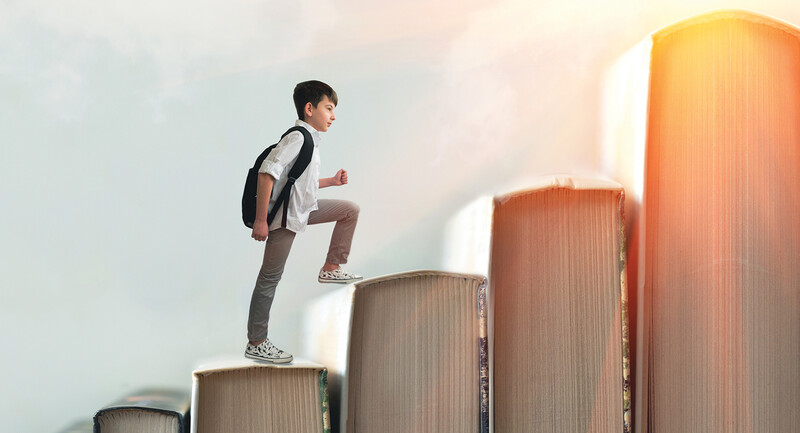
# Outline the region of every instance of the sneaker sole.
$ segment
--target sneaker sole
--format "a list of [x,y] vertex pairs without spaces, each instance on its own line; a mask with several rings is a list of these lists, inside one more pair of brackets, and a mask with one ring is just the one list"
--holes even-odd
[[363,276],[362,278],[344,279],[325,279],[318,277],[318,282],[323,283],[331,283],[346,284],[363,280]]
[[260,357],[256,355],[252,355],[247,353],[245,353],[245,357],[251,359],[259,361],[263,361],[272,363],[277,364],[290,363],[293,359],[293,357],[285,358],[275,359]]

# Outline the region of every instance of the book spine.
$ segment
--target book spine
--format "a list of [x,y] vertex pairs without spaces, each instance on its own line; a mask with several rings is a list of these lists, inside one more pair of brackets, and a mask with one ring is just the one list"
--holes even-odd
[[322,433],[331,433],[331,427],[329,405],[327,379],[327,369],[320,370],[319,379],[321,411]]
[[620,193],[619,206],[618,236],[619,248],[620,296],[621,311],[622,361],[623,413],[623,433],[631,433],[632,410],[631,403],[631,389],[630,376],[631,368],[630,364],[629,333],[627,283],[627,252],[625,234],[624,205],[624,193]]
[[477,297],[478,302],[479,354],[479,385],[480,389],[479,393],[480,397],[479,432],[484,433],[489,433],[489,374],[487,326],[487,304],[486,300],[487,280],[484,279],[478,288]]
[[199,407],[199,379],[197,375],[193,373],[193,382],[191,394],[191,404],[189,424],[189,429],[190,433],[197,433],[197,423]]

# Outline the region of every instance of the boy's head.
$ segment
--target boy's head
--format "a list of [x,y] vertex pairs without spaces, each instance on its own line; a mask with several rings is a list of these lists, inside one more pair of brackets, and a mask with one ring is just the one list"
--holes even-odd
[[294,90],[293,97],[294,102],[299,119],[305,121],[317,130],[322,132],[327,131],[328,127],[335,118],[333,110],[338,103],[338,98],[336,92],[328,85],[319,81],[314,80],[302,82],[297,84]]

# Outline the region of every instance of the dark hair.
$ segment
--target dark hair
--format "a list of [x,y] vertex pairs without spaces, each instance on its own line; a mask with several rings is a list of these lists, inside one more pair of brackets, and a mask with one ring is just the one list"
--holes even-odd
[[299,120],[304,120],[304,108],[309,101],[315,108],[325,95],[334,105],[338,105],[338,98],[336,92],[328,85],[320,81],[313,80],[298,83],[294,89],[293,98]]

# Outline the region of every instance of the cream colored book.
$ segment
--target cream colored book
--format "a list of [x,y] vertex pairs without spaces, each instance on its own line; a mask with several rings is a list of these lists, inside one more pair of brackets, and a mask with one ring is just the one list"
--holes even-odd
[[488,432],[488,377],[486,328],[485,277],[436,271],[413,271],[366,280],[317,300],[308,307],[309,314],[304,338],[310,343],[304,355],[319,359],[336,373],[337,383],[332,399],[336,401],[343,431],[350,433],[377,432]]
[[659,30],[623,59],[609,80],[610,88],[620,89],[619,83],[640,83],[639,92],[608,91],[607,129],[610,170],[626,181],[640,205],[634,222],[631,262],[639,308],[636,374],[636,418],[638,432],[797,432],[800,419],[800,196],[800,33],[795,27],[768,17],[744,11],[721,11],[698,16]]
[[479,199],[454,218],[448,227],[447,268],[455,270],[489,273],[491,397],[493,430],[497,432],[530,432],[534,431],[623,433],[630,431],[630,392],[628,377],[623,212],[624,195],[621,186],[612,181],[564,176],[550,176],[528,183],[526,188],[489,199]]
[[137,433],[141,432],[162,433],[186,433],[188,429],[187,420],[190,409],[191,396],[188,389],[183,390],[156,388],[146,388],[132,393],[97,411],[93,419],[94,433]]
[[224,360],[203,364],[193,372],[191,423],[191,433],[281,433],[285,432],[308,433],[330,433],[330,423],[327,400],[327,370],[323,365],[297,359],[287,364],[273,364],[243,358]]

